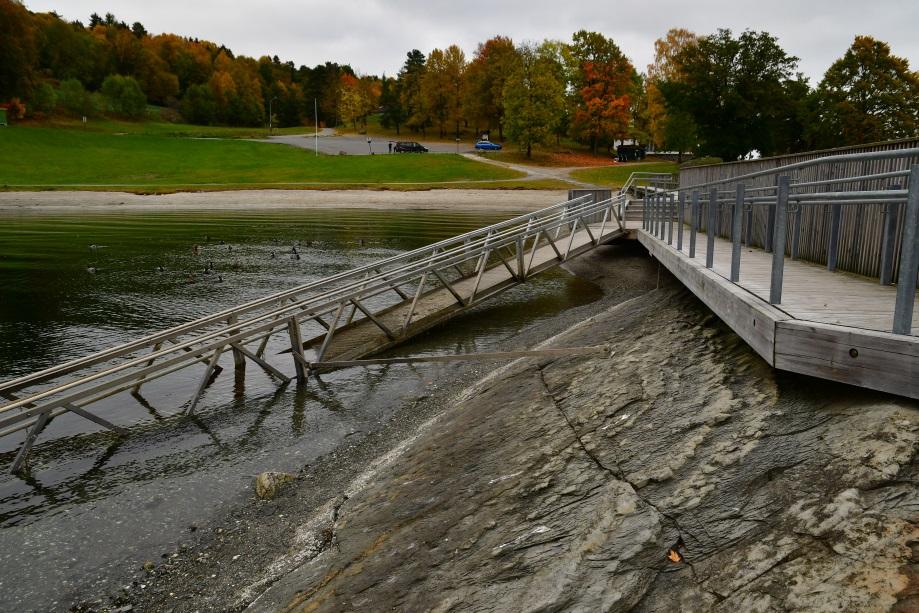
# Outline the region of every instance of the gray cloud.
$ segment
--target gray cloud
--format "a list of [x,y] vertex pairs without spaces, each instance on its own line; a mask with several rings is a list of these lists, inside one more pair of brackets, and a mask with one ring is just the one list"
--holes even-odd
[[683,27],[705,34],[723,26],[739,32],[746,28],[772,32],[788,52],[801,58],[800,70],[817,82],[828,66],[845,51],[856,34],[867,34],[889,42],[895,54],[908,58],[913,69],[919,69],[919,36],[915,35],[919,16],[919,3],[915,0],[757,0],[662,0],[651,2],[604,0],[573,2],[538,0],[394,0],[332,1],[328,0],[239,2],[228,0],[158,0],[124,0],[104,2],[97,0],[25,0],[32,11],[56,11],[65,18],[86,21],[92,12],[103,14],[110,11],[129,23],[140,20],[151,33],[172,32],[225,44],[235,52],[256,57],[268,54],[310,66],[328,60],[351,64],[357,71],[368,74],[395,74],[409,49],[418,48],[426,53],[433,48],[458,43],[470,57],[478,43],[498,33],[517,40],[566,39],[577,29],[597,30],[613,38],[641,71],[653,57],[653,41],[672,27]]

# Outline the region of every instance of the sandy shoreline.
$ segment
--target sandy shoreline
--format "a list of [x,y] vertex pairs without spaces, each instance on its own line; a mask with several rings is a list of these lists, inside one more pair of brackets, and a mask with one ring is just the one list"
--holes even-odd
[[159,195],[141,195],[119,192],[62,191],[46,192],[0,192],[0,213],[61,213],[89,211],[205,210],[264,209],[325,209],[329,208],[462,210],[517,211],[537,210],[566,200],[567,192],[552,190],[468,190],[395,191],[349,190],[312,191],[308,190],[249,190],[210,192],[187,192]]

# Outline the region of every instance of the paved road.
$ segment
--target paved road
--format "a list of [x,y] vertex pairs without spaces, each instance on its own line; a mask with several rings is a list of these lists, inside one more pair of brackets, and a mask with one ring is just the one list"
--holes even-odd
[[[382,137],[371,137],[372,141],[369,147],[366,136],[358,135],[337,135],[332,129],[325,129],[320,132],[318,139],[311,134],[270,136],[262,141],[285,144],[306,149],[313,150],[318,140],[318,150],[323,153],[335,155],[343,152],[349,155],[369,155],[372,147],[373,154],[387,154],[389,139]],[[473,142],[469,141],[459,143],[459,147],[454,143],[431,142],[419,141],[432,152],[439,153],[465,153],[474,151]],[[406,135],[405,140],[415,140]]]

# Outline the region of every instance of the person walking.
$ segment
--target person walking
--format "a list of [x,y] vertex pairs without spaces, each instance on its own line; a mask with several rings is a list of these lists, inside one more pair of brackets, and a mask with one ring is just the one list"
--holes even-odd
[[393,143],[390,140],[389,144],[388,142],[389,154],[392,154],[393,147]]

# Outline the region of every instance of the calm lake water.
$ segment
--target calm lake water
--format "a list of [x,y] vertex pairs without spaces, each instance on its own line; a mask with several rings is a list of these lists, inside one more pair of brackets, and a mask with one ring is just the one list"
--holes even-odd
[[[7,475],[17,440],[0,440],[0,610],[64,610],[82,595],[113,590],[126,572],[176,546],[189,525],[201,524],[250,495],[252,476],[264,470],[296,470],[318,456],[334,450],[347,437],[374,431],[402,406],[426,395],[454,365],[421,364],[408,367],[349,369],[324,375],[325,385],[280,388],[258,369],[249,367],[244,390],[233,386],[232,368],[209,389],[193,418],[178,415],[196,383],[197,372],[165,389],[152,388],[145,403],[118,397],[98,406],[99,413],[132,430],[128,437],[119,438],[67,414],[51,422],[33,452],[29,477]],[[0,216],[0,380],[9,379],[261,296],[321,278],[504,219],[509,215],[426,211],[304,210],[259,212],[186,212]],[[450,325],[427,334],[398,349],[404,355],[496,350],[524,327],[600,297],[600,289],[557,269],[480,306]],[[287,255],[295,241],[300,241],[301,260],[293,260]]]

